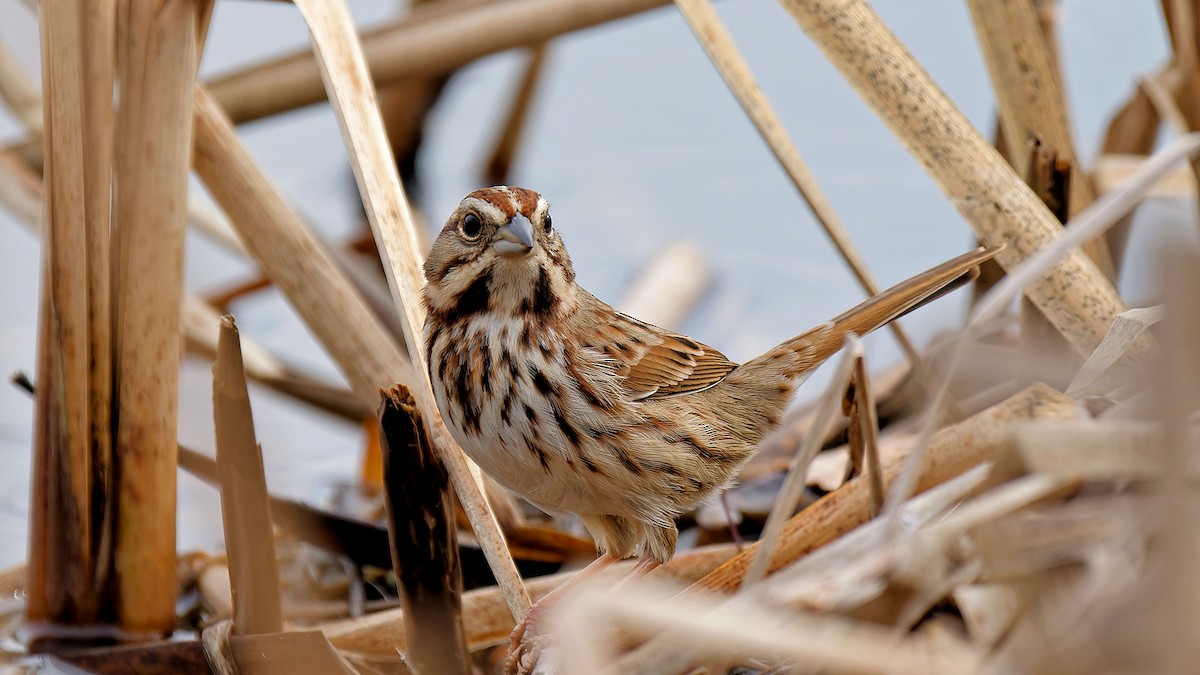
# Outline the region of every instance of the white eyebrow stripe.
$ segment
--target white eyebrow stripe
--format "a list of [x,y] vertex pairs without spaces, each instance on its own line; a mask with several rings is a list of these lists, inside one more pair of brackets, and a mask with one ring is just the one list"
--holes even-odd
[[471,206],[489,218],[492,222],[499,223],[504,223],[507,219],[503,211],[494,205],[484,200],[474,197],[467,197],[461,201],[460,207],[465,206]]
[[544,215],[548,210],[548,203],[546,199],[539,194],[534,214],[536,220],[539,222]]

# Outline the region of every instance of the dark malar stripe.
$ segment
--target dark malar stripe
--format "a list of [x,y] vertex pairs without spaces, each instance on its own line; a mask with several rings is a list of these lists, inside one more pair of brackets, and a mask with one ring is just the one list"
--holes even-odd
[[539,275],[534,289],[532,310],[535,315],[542,317],[546,316],[553,312],[557,304],[558,300],[552,290],[549,275],[545,266],[543,265],[539,267]]
[[455,298],[453,306],[446,312],[445,321],[452,322],[467,319],[473,316],[487,311],[490,300],[490,291],[489,287],[493,272],[489,269],[482,273],[464,290]]

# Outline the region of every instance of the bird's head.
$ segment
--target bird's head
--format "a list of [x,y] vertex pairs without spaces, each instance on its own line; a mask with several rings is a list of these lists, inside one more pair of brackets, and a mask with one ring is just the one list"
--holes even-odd
[[498,186],[477,190],[466,196],[449,218],[433,245],[424,266],[426,281],[424,299],[430,314],[445,319],[464,318],[485,311],[548,318],[570,311],[575,302],[574,273],[567,251],[553,226],[547,201],[536,192],[518,187]]

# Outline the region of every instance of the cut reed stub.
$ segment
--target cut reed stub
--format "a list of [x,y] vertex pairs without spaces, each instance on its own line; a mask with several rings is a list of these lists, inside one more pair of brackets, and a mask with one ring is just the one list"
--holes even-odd
[[470,669],[462,618],[461,594],[462,582],[448,472],[435,452],[426,425],[408,388],[399,384],[387,391],[381,391],[383,398],[379,414],[382,441],[386,508],[393,563],[404,614],[408,663],[416,673],[468,673]]
[[278,571],[273,546],[263,546],[273,541],[272,520],[261,454],[256,438],[237,329],[232,316],[222,316],[216,362],[213,368],[213,396],[216,436],[218,478],[220,483],[221,507],[234,603],[234,632],[239,635],[278,633],[283,629]]

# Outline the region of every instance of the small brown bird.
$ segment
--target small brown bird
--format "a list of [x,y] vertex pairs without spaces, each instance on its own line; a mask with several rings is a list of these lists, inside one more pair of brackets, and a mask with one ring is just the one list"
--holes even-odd
[[764,437],[778,422],[796,387],[811,371],[840,348],[847,333],[866,334],[921,303],[995,253],[979,249],[905,282],[739,366],[708,345],[623,315],[578,285],[568,253],[552,223],[546,200],[533,190],[505,186],[480,189],[464,198],[438,236],[425,263],[426,344],[429,372],[440,411],[457,442],[480,467],[502,484],[546,511],[577,513],[608,560],[640,555],[649,567],[672,558],[676,543],[675,518],[725,488]]

